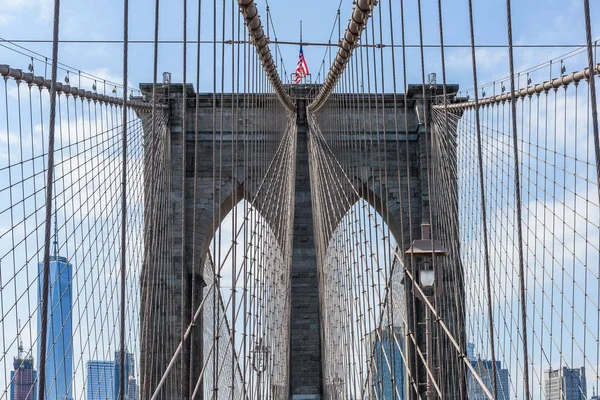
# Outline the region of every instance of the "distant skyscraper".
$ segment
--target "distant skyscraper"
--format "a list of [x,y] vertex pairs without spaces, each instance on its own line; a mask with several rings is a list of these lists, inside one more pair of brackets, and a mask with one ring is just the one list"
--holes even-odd
[[[402,351],[404,351],[404,331],[402,327],[394,327],[392,335],[389,329],[385,329],[381,330],[379,335],[372,333],[371,343],[373,343],[374,364],[375,363],[372,382],[374,394],[372,398],[387,399],[398,399],[402,400],[406,399],[405,374],[405,366],[398,344],[401,346]],[[392,372],[389,368],[388,363],[393,366],[394,383],[392,383]]]
[[[488,391],[492,393],[494,389],[492,361],[488,360],[477,359],[474,361],[469,361],[481,379]],[[497,399],[502,400],[509,400],[509,387],[508,370],[501,368],[501,361],[496,361],[498,393]],[[487,400],[488,398],[480,383],[474,377],[469,368],[468,373],[468,394],[469,400]]]
[[132,376],[129,376],[128,381],[128,385],[125,399],[128,400],[139,400],[139,387],[138,387],[136,378]]
[[87,361],[87,368],[86,391],[86,400],[114,400],[114,361]]
[[467,353],[466,351],[467,359],[470,361],[476,361],[475,350],[475,345],[472,343],[467,343]]
[[[50,289],[48,295],[48,313],[45,317],[48,321],[46,338],[45,387],[38,390],[44,390],[45,398],[49,400],[69,400],[73,398],[72,385],[73,349],[72,344],[72,284],[72,265],[63,257],[58,256],[56,240],[54,255],[50,257],[50,272],[49,277]],[[38,296],[40,303],[40,312],[43,293],[44,266],[42,261],[38,266]],[[42,315],[38,311],[38,335],[41,335]],[[40,351],[38,347],[38,363],[40,359]]]
[[[125,354],[125,382],[127,386],[125,390],[125,395],[130,396],[132,395],[137,396],[137,383],[135,377],[135,363],[133,354],[126,351]],[[120,352],[115,352],[114,373],[114,398],[117,399],[119,394],[120,384]],[[138,397],[129,397],[128,400],[136,400]],[[131,388],[129,384],[132,381],[134,388]]]
[[15,370],[11,372],[11,379],[10,400],[34,400],[37,398],[36,385],[37,372],[34,368],[34,362],[32,357],[22,357],[20,352],[19,357],[15,357],[13,365]]
[[545,372],[545,392],[547,400],[578,400],[587,398],[587,393],[585,371],[585,367],[571,369],[566,367],[562,367],[558,369],[550,369]]

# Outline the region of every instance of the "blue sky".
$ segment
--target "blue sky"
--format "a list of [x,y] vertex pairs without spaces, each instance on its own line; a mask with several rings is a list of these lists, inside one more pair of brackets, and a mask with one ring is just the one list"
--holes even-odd
[[[524,45],[584,44],[585,36],[582,1],[572,0],[513,1],[514,43]],[[123,35],[122,18],[122,5],[120,1],[87,2],[62,0],[60,39],[65,40],[121,40]],[[285,41],[298,41],[299,21],[303,21],[305,42],[327,43],[333,27],[333,42],[337,41],[335,22],[339,1],[299,3],[270,0],[269,5],[278,39]],[[72,84],[77,84],[79,71],[98,77],[98,91],[103,92],[102,78],[120,85],[122,78],[122,44],[76,43],[60,43],[59,60],[70,67],[59,71],[59,79],[63,79],[68,69]],[[7,40],[46,39],[52,38],[52,0],[13,0],[2,5],[0,12],[0,37]],[[504,0],[474,1],[476,44],[503,45],[507,42]],[[469,45],[469,26],[467,16],[467,0],[447,1],[443,2],[445,44],[450,45]],[[531,73],[533,83],[549,79],[550,69],[546,61],[553,59],[560,63],[560,55],[575,48],[534,48],[515,48],[516,71],[522,71],[541,63],[544,67]],[[407,55],[407,80],[408,84],[421,82],[421,69],[419,49],[413,46],[419,43],[416,1],[406,1],[405,8]],[[507,49],[483,46],[477,50],[479,83],[497,82],[508,77]],[[130,0],[130,40],[152,40],[154,27],[154,1]],[[463,91],[472,87],[470,48],[446,48],[447,83],[458,83]],[[153,44],[131,44],[129,50],[130,57],[129,86],[137,88],[139,83],[152,81]],[[182,3],[162,0],[159,40],[182,40]],[[173,83],[182,81],[182,44],[160,44],[158,72],[171,71]],[[423,0],[424,40],[426,44],[439,44],[437,2]],[[13,49],[0,46],[0,64],[9,64],[13,67],[26,69],[30,61],[28,50],[20,49],[21,55],[9,43],[0,43]],[[212,61],[212,44],[202,45],[201,91],[212,91],[213,84]],[[305,45],[304,54],[315,81],[325,54],[326,47]],[[441,83],[440,48],[432,47],[425,50],[425,73],[436,72]],[[213,2],[203,0],[202,39],[212,41]],[[295,69],[298,53],[298,45],[281,45],[280,49],[288,76]],[[188,40],[194,40],[197,34],[196,5],[190,0],[188,12]],[[384,13],[381,24],[384,29],[383,43],[390,44],[388,1],[382,0],[380,5]],[[49,58],[51,52],[51,43],[18,43],[24,47]],[[188,82],[195,81],[195,43],[188,46]],[[566,59],[567,72],[578,70],[585,66],[586,58],[580,54]],[[399,1],[393,0],[394,42],[400,45]],[[342,33],[352,8],[352,0],[341,0]],[[386,90],[391,90],[390,49],[384,51]],[[592,22],[600,19],[600,3],[592,1]],[[264,25],[266,21],[266,2],[259,0],[258,5]],[[45,66],[43,62],[34,61],[36,75],[43,75]],[[401,54],[396,49],[397,77],[401,80]],[[593,39],[600,39],[600,23],[593,26]],[[84,78],[81,86],[89,91],[94,80]],[[225,69],[227,74],[231,48],[226,46]],[[225,40],[231,39],[231,26],[226,24]],[[230,78],[226,74],[224,91],[230,91]],[[227,2],[227,17],[237,11]],[[552,76],[558,76],[558,67],[553,67]],[[109,94],[113,86],[109,82],[105,91]],[[325,64],[327,71],[329,58],[325,55]],[[488,95],[495,89],[490,87],[486,89]]]
[[[582,2],[576,0],[558,1],[543,1],[513,2],[514,41],[518,44],[583,44],[585,37]],[[86,2],[63,0],[61,4],[61,21],[60,38],[64,40],[121,40],[123,35],[122,18],[122,3],[118,1]],[[278,39],[285,41],[298,41],[300,20],[303,20],[304,42],[326,43],[334,26],[339,2],[335,1],[306,4],[300,7],[292,3],[272,0],[269,5]],[[50,39],[52,35],[52,0],[14,0],[5,4],[0,12],[0,30],[4,39]],[[73,67],[72,76],[79,70],[88,72],[103,78],[121,82],[122,48],[121,44],[82,44],[64,43],[59,48],[59,60]],[[502,45],[507,43],[504,1],[474,1],[475,35],[477,44]],[[469,45],[467,1],[447,1],[443,1],[445,44],[450,45]],[[133,0],[130,3],[130,40],[153,40],[154,2]],[[483,48],[478,50],[479,80],[482,83],[505,77],[507,69],[506,49]],[[152,78],[152,44],[130,44],[130,84],[135,87],[141,82],[150,82]],[[459,83],[464,89],[472,86],[469,48],[448,48],[446,53],[448,82]],[[161,40],[182,40],[182,2],[161,1],[159,36]],[[159,72],[172,71],[174,83],[182,79],[182,44],[162,44],[159,49]],[[546,49],[515,49],[517,71],[550,59],[570,50],[562,48]],[[424,40],[426,44],[439,44],[436,1],[423,1]],[[416,1],[405,1],[406,43],[414,46],[419,44]],[[419,49],[410,47],[407,51],[408,83],[421,83]],[[305,46],[305,55],[314,80],[319,70],[325,51],[325,47]],[[212,40],[212,2],[203,0],[203,19],[202,40]],[[297,45],[281,45],[281,52],[288,75],[295,69],[298,51]],[[428,48],[425,55],[425,72],[437,72],[441,76],[438,48]],[[1,62],[24,68],[29,64],[28,58],[0,48]],[[196,23],[197,7],[192,0],[188,4],[188,40],[195,39],[197,32]],[[188,80],[195,80],[195,43],[188,47]],[[26,47],[48,57],[51,53],[51,44],[20,43]],[[399,2],[393,1],[395,43],[400,44]],[[351,1],[341,0],[342,32],[351,13]],[[204,45],[201,50],[205,54],[204,71],[211,72],[211,45]],[[266,3],[259,0],[258,5],[264,25],[266,20]],[[598,4],[592,1],[592,22],[598,13]],[[580,65],[568,65],[568,70],[580,69]],[[388,26],[388,15],[383,15],[384,27]],[[599,27],[595,26],[593,37],[597,39]],[[390,43],[389,35],[384,34],[384,43]],[[231,39],[229,25],[225,37]],[[338,39],[335,27],[333,41]],[[44,65],[38,65],[36,71],[41,71]],[[384,7],[388,10],[387,1],[383,0]],[[212,89],[212,85],[207,84],[206,90]]]

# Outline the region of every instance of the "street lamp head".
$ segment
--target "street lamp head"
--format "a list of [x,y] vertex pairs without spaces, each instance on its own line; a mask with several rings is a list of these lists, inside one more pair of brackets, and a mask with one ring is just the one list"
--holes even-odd
[[163,72],[163,85],[165,86],[169,86],[171,82],[171,73],[169,72]]
[[419,280],[422,287],[426,289],[433,288],[435,281],[435,274],[434,270],[430,269],[423,269],[419,271]]
[[405,256],[426,257],[431,257],[444,256],[448,255],[448,250],[443,247],[441,243],[437,240],[432,240],[430,236],[430,224],[426,223],[421,225],[421,231],[422,239],[414,240],[410,248],[405,252]]

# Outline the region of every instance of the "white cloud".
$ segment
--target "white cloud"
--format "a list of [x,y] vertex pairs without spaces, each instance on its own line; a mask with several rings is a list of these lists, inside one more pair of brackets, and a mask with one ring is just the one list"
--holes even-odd
[[39,13],[38,18],[41,20],[50,20],[53,16],[53,8],[54,2],[51,0],[38,0],[36,1],[39,2],[38,8],[39,6]]
[[37,2],[33,0],[11,0],[13,1],[8,1],[6,2],[2,5],[5,10],[9,10],[9,11],[21,9],[26,8],[30,8],[34,6]]
[[7,27],[13,23],[15,19],[13,15],[5,14],[0,14],[0,27],[4,28]]
[[[113,84],[109,83],[110,82],[114,83],[118,88],[117,96],[121,96],[122,94],[120,87],[123,81],[123,77],[120,73],[115,73],[107,68],[99,68],[94,70],[88,71],[89,74],[98,77],[100,80],[97,81],[97,87],[98,93],[103,93],[104,89],[104,84],[102,80],[106,80],[106,95],[112,95]],[[90,87],[93,82],[93,80],[88,78],[87,80]],[[133,87],[132,81],[128,81],[127,84],[128,87]],[[83,80],[82,78],[82,86],[84,86]]]
[[[4,16],[14,20],[21,14],[26,13],[31,16],[31,10],[37,10],[37,14],[36,18],[43,21],[51,19],[53,15],[53,6],[54,2],[51,0],[12,0],[3,2],[2,7],[4,11]],[[0,15],[0,26],[2,26],[1,19],[2,19]]]
[[[498,71],[506,69],[506,64],[507,54],[506,49],[490,48],[478,48],[476,51],[476,56],[478,73],[486,73],[490,70]],[[449,70],[456,70],[465,71],[471,74],[472,68],[472,59],[470,49],[463,48],[449,53],[446,59],[446,65]]]

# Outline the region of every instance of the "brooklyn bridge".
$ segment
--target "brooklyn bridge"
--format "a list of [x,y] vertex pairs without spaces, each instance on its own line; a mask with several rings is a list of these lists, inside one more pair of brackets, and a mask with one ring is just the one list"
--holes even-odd
[[[78,10],[54,0],[48,18],[53,36],[43,38],[51,55],[32,50],[35,41],[0,38],[0,343],[0,399],[40,399],[233,399],[307,400],[376,399],[596,399],[600,380],[600,146],[596,86],[600,65],[596,62],[599,6],[586,0],[568,2],[575,22],[560,25],[574,34],[576,44],[528,45],[512,37],[528,21],[511,0],[474,4],[469,0],[340,1],[329,39],[280,41],[274,29],[293,22],[294,7],[321,8],[318,4],[235,1],[131,2],[106,2],[123,33],[116,46],[121,69],[114,79],[74,67],[95,40],[81,39],[78,53],[63,50],[78,41],[61,40],[63,29],[73,35]],[[131,25],[142,20],[152,39],[131,39]],[[549,4],[539,17],[549,24],[566,5]],[[132,64],[144,56],[144,79],[131,81]],[[284,67],[285,47],[300,53],[291,70]],[[181,34],[176,53],[163,36],[167,29]],[[481,43],[498,37],[497,58]],[[1,13],[17,6],[0,4],[0,26],[11,19]],[[161,71],[158,64],[167,58],[178,70]],[[288,10],[289,21],[274,18],[276,8]],[[497,72],[492,80],[480,73],[492,65]],[[305,57],[312,48],[324,53],[322,59]],[[305,19],[304,34],[318,27]],[[448,41],[462,40],[459,53]],[[34,18],[20,23],[35,30]],[[462,75],[453,76],[459,62]]]

